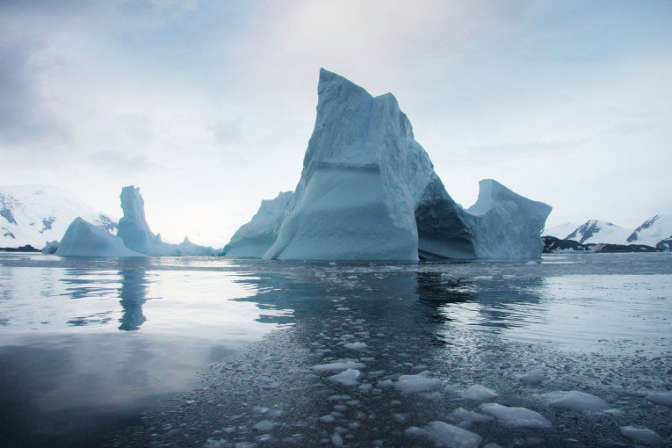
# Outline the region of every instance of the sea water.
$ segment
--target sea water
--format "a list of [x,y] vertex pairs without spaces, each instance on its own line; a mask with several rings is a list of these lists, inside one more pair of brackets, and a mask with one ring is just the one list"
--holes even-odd
[[663,445],[671,443],[672,337],[672,255],[660,254],[573,254],[545,256],[540,263],[309,263],[191,257],[180,258],[72,259],[26,254],[0,254],[0,442],[5,446],[204,446],[208,447],[293,446],[625,446],[646,443]]

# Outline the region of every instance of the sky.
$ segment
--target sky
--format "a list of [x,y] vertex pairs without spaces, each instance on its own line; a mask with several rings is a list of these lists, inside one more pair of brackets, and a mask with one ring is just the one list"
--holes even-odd
[[554,206],[547,226],[596,218],[632,228],[656,213],[672,213],[670,170],[672,158],[672,1],[663,1],[371,1],[325,1],[73,0],[58,1],[2,0],[0,10],[0,185],[37,184],[58,186],[90,206],[120,218],[119,195],[122,185],[139,185],[151,230],[173,243],[188,235],[192,241],[223,246],[234,232],[256,212],[261,200],[295,188],[314,123],[319,67],[339,73],[376,95],[392,92],[414,127],[415,138],[427,151],[450,196],[467,208],[477,199],[479,179],[494,178],[520,194]]

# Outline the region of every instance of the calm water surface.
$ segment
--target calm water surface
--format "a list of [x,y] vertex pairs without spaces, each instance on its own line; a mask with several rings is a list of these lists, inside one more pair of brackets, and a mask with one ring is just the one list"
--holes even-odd
[[[339,444],[357,446],[433,446],[432,441],[408,436],[406,429],[438,420],[462,426],[503,447],[536,444],[551,446],[629,446],[617,428],[630,424],[646,425],[669,442],[671,409],[646,401],[646,392],[672,390],[672,256],[668,254],[609,254],[548,256],[540,263],[389,264],[293,263],[206,258],[68,259],[41,255],[0,253],[0,440],[1,446],[93,446],[104,444],[119,446],[305,446]],[[477,383],[497,391],[496,403],[533,409],[552,421],[552,429],[510,429],[492,422],[467,424],[450,415],[457,408],[479,411],[479,403],[465,400],[462,390]],[[552,390],[580,390],[600,396],[614,407],[607,413],[586,415],[549,406],[540,396]],[[351,386],[334,382],[313,366],[341,360],[357,362],[359,375]],[[413,394],[396,387],[400,376],[422,373],[439,381],[431,388]],[[522,386],[518,378],[534,370],[542,375],[540,384]],[[349,395],[345,405],[328,397]]]

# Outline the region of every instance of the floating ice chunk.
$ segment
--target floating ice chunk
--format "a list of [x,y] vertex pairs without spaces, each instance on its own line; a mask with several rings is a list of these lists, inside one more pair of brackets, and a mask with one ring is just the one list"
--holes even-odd
[[459,407],[453,411],[450,415],[451,420],[459,422],[461,426],[468,425],[475,423],[481,423],[491,421],[493,420],[493,417],[472,411],[466,410],[465,408]]
[[667,406],[672,408],[672,391],[665,392],[655,392],[647,394],[646,398],[654,403]]
[[348,368],[348,369],[338,374],[333,375],[327,378],[330,380],[347,386],[353,386],[358,384],[358,379],[360,375],[360,371],[356,369]]
[[270,420],[261,420],[261,421],[254,425],[253,428],[261,432],[268,432],[272,430],[277,424],[274,422]]
[[328,414],[319,418],[320,421],[326,423],[333,423],[335,420],[334,416],[330,414]]
[[482,448],[502,448],[499,444],[493,443],[489,443],[483,446],[485,447]]
[[462,397],[469,400],[480,401],[491,400],[499,395],[493,390],[488,388],[477,384],[470,387],[461,393]]
[[342,437],[337,433],[336,432],[332,435],[331,439],[332,445],[336,447],[342,447],[344,442],[343,441]]
[[373,385],[366,383],[359,385],[359,389],[362,393],[367,394],[371,391]]
[[140,256],[143,255],[127,248],[119,237],[112,235],[104,229],[91,224],[80,217],[78,217],[73,220],[59,244],[58,248],[54,254],[65,257],[77,256],[92,257],[117,257]]
[[515,428],[550,428],[552,423],[540,414],[527,408],[519,407],[509,407],[494,403],[480,404],[479,409],[486,413],[492,415],[504,426]]
[[367,347],[367,344],[363,342],[351,342],[353,343],[348,343],[344,344],[344,347],[349,349],[356,350],[361,350]]
[[203,448],[226,448],[229,446],[228,442],[224,439],[216,439],[208,438],[203,446]]
[[317,372],[329,372],[340,371],[348,369],[356,369],[363,368],[364,364],[354,360],[348,359],[343,359],[334,361],[328,363],[315,365],[310,368]]
[[547,393],[541,395],[542,399],[552,406],[562,408],[585,412],[591,412],[603,411],[609,408],[609,404],[602,399],[594,395],[574,390],[572,391],[555,391]]
[[414,375],[404,375],[400,376],[395,386],[399,390],[405,393],[413,393],[430,391],[436,389],[441,385],[441,381],[439,379],[431,377],[427,371],[424,371]]
[[332,395],[327,398],[328,401],[341,401],[350,400],[352,397],[350,395],[342,394],[335,394],[337,395]]
[[651,446],[660,446],[665,442],[664,439],[655,432],[647,428],[631,426],[624,426],[620,428],[620,430],[622,435],[632,440]]
[[436,446],[442,447],[459,448],[477,448],[483,439],[477,434],[459,427],[439,421],[432,421],[425,428],[421,428],[413,426],[406,429],[405,433],[407,436],[416,438],[423,437],[428,437],[434,442]]
[[535,369],[524,375],[519,378],[522,383],[530,385],[536,385],[542,383],[545,378],[545,372],[541,369]]

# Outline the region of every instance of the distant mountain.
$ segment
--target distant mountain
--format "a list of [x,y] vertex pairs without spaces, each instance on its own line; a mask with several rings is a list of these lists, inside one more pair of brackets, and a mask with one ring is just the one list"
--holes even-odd
[[543,236],[552,236],[559,239],[564,239],[571,233],[579,227],[578,224],[570,222],[565,222],[565,223],[554,226],[549,227],[544,229],[542,233]]
[[61,190],[52,186],[28,185],[24,186],[8,186],[0,187],[0,247],[17,247],[29,244],[36,248],[43,248],[47,241],[60,240],[71,222],[79,216],[95,225],[103,228],[109,232],[115,232],[117,225],[115,220],[103,214],[80,202]]
[[592,219],[587,221],[566,236],[565,239],[573,240],[582,244],[595,243],[618,244],[627,244],[627,239],[630,231],[613,223],[599,220]]
[[672,215],[662,214],[658,214],[646,220],[639,226],[626,238],[629,243],[645,244],[646,245],[655,246],[663,240],[672,238]]

